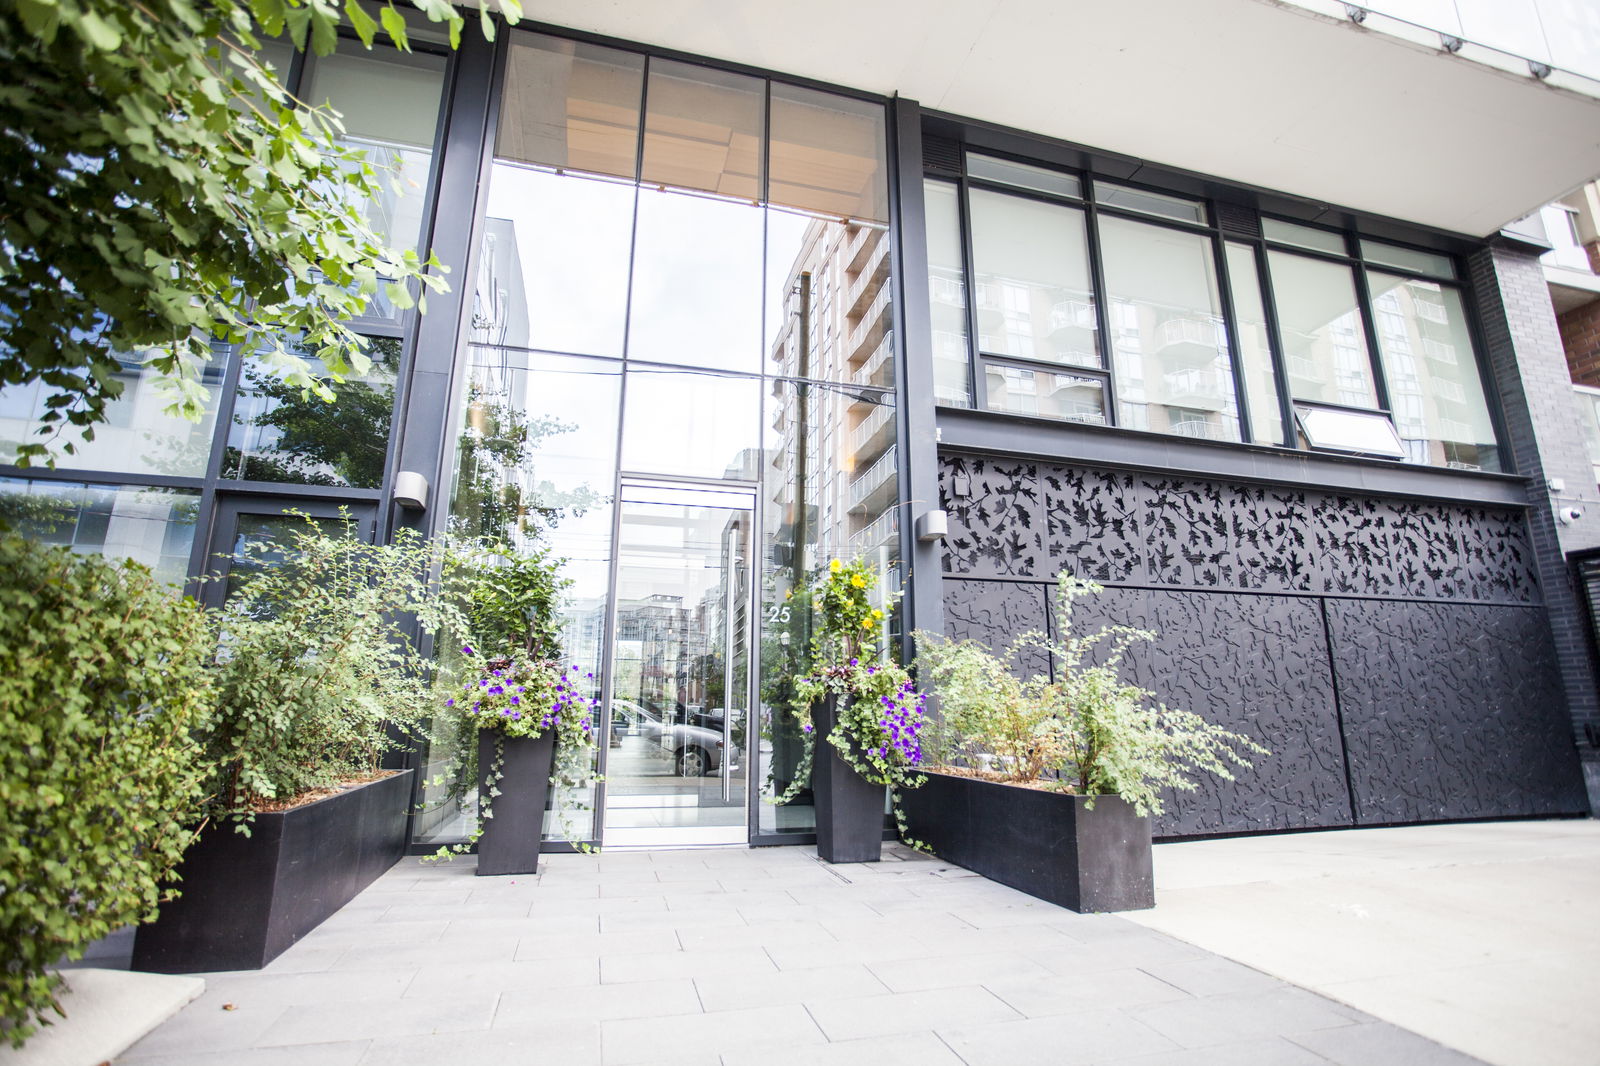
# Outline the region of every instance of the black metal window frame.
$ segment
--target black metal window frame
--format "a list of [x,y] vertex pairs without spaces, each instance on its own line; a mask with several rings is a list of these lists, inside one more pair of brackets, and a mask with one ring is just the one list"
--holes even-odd
[[[989,408],[984,371],[986,363],[1023,366],[1040,373],[1073,374],[1104,382],[1105,426],[1167,438],[1169,434],[1120,426],[1116,372],[1099,224],[1102,217],[1123,219],[1203,237],[1211,242],[1241,439],[1222,443],[1266,446],[1304,454],[1316,450],[1299,444],[1293,407],[1297,404],[1378,414],[1394,422],[1389,385],[1377,336],[1377,321],[1367,274],[1371,271],[1437,284],[1457,292],[1465,310],[1473,356],[1505,473],[1512,470],[1499,401],[1485,357],[1486,350],[1462,255],[1419,240],[1397,237],[1389,226],[1382,234],[1330,226],[1269,208],[1243,208],[1234,199],[1226,201],[1231,212],[1248,211],[1254,224],[1248,228],[1222,222],[1219,198],[1211,192],[1225,183],[1176,175],[1169,185],[1147,178],[1154,168],[1116,163],[1102,169],[1091,152],[1072,150],[1076,163],[1060,162],[1061,146],[1040,142],[1038,156],[1019,152],[1020,135],[1010,135],[1006,148],[978,142],[957,141],[955,165],[924,159],[921,179],[953,186],[957,193],[962,265],[965,279],[969,408],[998,416],[1041,417]],[[1083,211],[1097,328],[1095,344],[1101,367],[1087,367],[983,351],[978,330],[974,244],[969,192],[974,188]],[[1291,392],[1268,258],[1269,250],[1350,267],[1378,406],[1371,407],[1302,399]],[[1281,431],[1277,440],[1259,433],[1253,424],[1240,349],[1235,286],[1226,257],[1229,244],[1250,248],[1260,288]],[[1079,180],[1080,196],[1050,193],[971,175],[967,163],[969,153],[1050,170]],[[1198,203],[1206,221],[1194,223],[1102,202],[1098,189],[1104,184]],[[1455,272],[1445,275],[1379,262],[1362,252],[1362,240],[1449,259]],[[1263,221],[1276,220],[1326,233],[1338,239],[1342,253],[1313,249],[1265,236]],[[940,116],[935,137],[948,138],[951,120]],[[1436,464],[1406,463],[1417,468]],[[1071,426],[1071,419],[1052,419]]]
[[[374,489],[238,479],[222,475],[227,446],[239,398],[240,380],[252,347],[250,341],[227,346],[204,476],[200,477],[121,472],[71,464],[70,456],[53,467],[0,465],[0,479],[132,488],[177,489],[200,493],[188,574],[191,579],[208,572],[219,528],[219,517],[226,501],[252,498],[303,501],[308,512],[327,502],[378,505],[388,497],[400,436],[399,418],[404,406],[419,318],[415,307],[401,312],[397,318],[358,317],[347,323],[354,332],[366,338],[399,340],[400,349],[382,484]],[[426,185],[417,195],[423,204],[422,235],[431,231],[438,206],[436,195],[449,110],[449,91],[459,59],[446,45],[412,38],[411,50],[447,60],[441,84],[441,100]],[[308,83],[315,64],[324,58],[295,49],[283,79],[284,89],[297,98]],[[375,535],[381,540],[389,536],[388,509],[379,505]],[[340,42],[357,42],[354,32],[340,29]]]

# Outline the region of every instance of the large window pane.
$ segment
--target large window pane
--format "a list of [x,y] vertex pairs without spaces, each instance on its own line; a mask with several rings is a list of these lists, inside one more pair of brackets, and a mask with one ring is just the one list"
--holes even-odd
[[1240,440],[1237,406],[1211,242],[1208,237],[1111,217],[1102,217],[1100,228],[1120,426],[1214,440]]
[[979,341],[983,352],[1083,366],[1101,366],[1095,340],[1096,322],[1083,213],[1078,209],[1019,198],[985,190],[973,190],[970,195]]
[[0,518],[20,533],[48,544],[70,546],[75,552],[131,559],[150,567],[159,580],[177,585],[184,581],[193,544],[200,492],[189,490],[0,478]]
[[623,354],[627,315],[629,257],[632,242],[635,184],[497,162],[493,168],[471,326],[473,343],[617,357]]
[[[207,473],[219,396],[231,356],[228,346],[215,345],[212,360],[201,371],[200,384],[205,393],[204,413],[198,423],[164,412],[172,398],[154,388],[154,375],[135,358],[119,357],[120,368],[115,377],[124,384],[121,396],[106,405],[106,422],[93,426],[93,440],[84,440],[80,429],[66,427],[55,438],[38,434],[53,390],[39,382],[0,388],[0,462],[13,462],[21,444],[46,442],[57,454],[58,468],[199,478]],[[69,455],[60,450],[63,444],[72,443],[76,451]]]
[[969,343],[966,298],[965,270],[962,255],[957,186],[943,182],[924,181],[924,196],[929,272],[929,293],[931,313],[935,403],[968,408],[972,403],[969,375]]
[[1055,195],[1080,198],[1082,194],[1081,180],[1073,175],[996,157],[969,152],[966,157],[967,174],[970,178],[995,182]]
[[771,86],[771,125],[769,202],[841,219],[888,223],[888,201],[885,116],[883,106],[815,90],[775,83]]
[[1377,404],[1368,350],[1351,268],[1272,250],[1267,255],[1291,395],[1296,399],[1369,408]]
[[627,374],[622,465],[630,473],[662,474],[721,479],[756,480],[762,475],[759,449],[760,379],[675,371],[632,368]]
[[443,57],[419,52],[401,53],[392,49],[367,50],[356,42],[343,41],[333,54],[316,59],[301,97],[311,104],[327,103],[342,114],[348,143],[365,149],[373,163],[395,167],[395,173],[381,183],[384,192],[366,208],[370,224],[394,246],[405,248],[419,244],[426,189],[442,95],[446,62]]
[[[368,373],[337,386],[337,400],[328,403],[272,375],[257,359],[247,359],[243,366],[221,476],[230,479],[376,489],[383,481],[399,362],[400,342],[396,339],[372,338],[366,350],[373,362]],[[317,376],[325,373],[321,362],[309,351],[301,351]]]
[[1096,424],[1105,424],[1104,382],[1098,377],[986,361],[984,367],[986,404],[990,410]]
[[1496,438],[1474,352],[1460,293],[1453,287],[1369,271],[1368,276],[1380,350],[1395,423],[1411,461],[1486,470],[1501,470]]
[[627,351],[630,359],[723,369],[757,371],[761,364],[764,209],[702,196],[647,189],[640,191],[632,286],[632,302]]
[[[896,418],[891,396],[829,383],[772,381],[769,392],[764,451],[766,474],[764,516],[766,534],[761,558],[762,634],[759,775],[764,800],[782,795],[796,777],[803,741],[787,707],[793,695],[792,680],[803,668],[809,648],[811,616],[804,596],[796,596],[832,558],[866,558],[886,575],[879,593],[899,588],[899,533],[896,482]],[[801,792],[788,804],[760,803],[757,821],[762,832],[806,831],[814,825],[810,793]]]
[[761,79],[658,58],[650,63],[646,102],[645,138],[641,181],[756,201],[763,194],[764,83]]
[[1249,409],[1249,418],[1252,438],[1256,443],[1284,444],[1285,437],[1275,370],[1273,366],[1267,320],[1254,250],[1249,246],[1229,242],[1225,248],[1235,320],[1234,325]]
[[644,64],[643,56],[604,47],[518,31],[512,36],[495,151],[504,160],[631,179],[636,176]]
[[[471,347],[450,501],[450,531],[458,536],[500,548],[510,556],[526,556],[546,547],[570,583],[560,601],[562,656],[583,675],[602,676],[601,650],[608,596],[611,521],[621,378],[621,363]],[[424,794],[416,825],[416,838],[431,845],[464,839],[475,819],[477,799],[469,773],[476,737],[471,731],[458,734],[441,725],[424,756]],[[589,830],[593,814],[579,812],[579,805],[593,806],[592,789],[577,795],[566,791],[555,798],[577,829]],[[547,816],[546,837],[561,836],[561,814]]]

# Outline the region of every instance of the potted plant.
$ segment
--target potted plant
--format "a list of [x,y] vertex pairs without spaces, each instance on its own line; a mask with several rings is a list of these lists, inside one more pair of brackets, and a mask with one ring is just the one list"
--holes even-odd
[[[904,803],[910,833],[942,857],[1012,887],[1080,912],[1144,909],[1154,905],[1150,817],[1162,810],[1160,794],[1164,789],[1195,790],[1192,773],[1204,771],[1232,780],[1231,768],[1250,768],[1245,754],[1268,754],[1258,743],[1159,702],[1151,692],[1120,679],[1120,666],[1130,645],[1155,638],[1152,631],[1114,625],[1080,637],[1073,629],[1073,600],[1102,589],[1063,572],[1056,588],[1056,639],[1032,632],[1019,635],[1002,657],[975,643],[916,633],[919,669],[938,695],[941,722],[932,735],[927,785]],[[1019,650],[1040,647],[1054,656],[1056,677],[1019,678],[1011,669]]]
[[183,972],[260,968],[330,916],[404,855],[412,773],[383,768],[384,759],[417,733],[428,705],[427,666],[418,648],[418,634],[458,627],[462,618],[431,579],[439,555],[421,537],[402,529],[387,547],[361,543],[348,529],[324,530],[308,520],[283,543],[271,545],[273,560],[238,577],[226,604],[210,613],[215,654],[211,670],[215,703],[202,739],[211,773],[206,821],[174,877],[183,894],[162,904],[158,917],[135,934],[134,969]]
[[[452,583],[461,601],[472,643],[461,646],[459,657],[442,657],[440,674],[449,693],[435,717],[434,736],[457,751],[456,774],[449,795],[463,806],[476,798],[475,825],[465,842],[440,848],[432,858],[441,859],[476,849],[478,876],[536,872],[551,784],[574,791],[593,781],[593,742],[598,701],[591,697],[595,675],[561,664],[558,621],[560,598],[569,582],[559,574],[562,561],[534,539],[517,552],[504,544],[486,548],[455,544],[449,554]],[[560,824],[569,842],[587,851],[569,817],[571,810],[562,806]]]
[[[873,605],[879,577],[873,567],[859,560],[846,564],[836,558],[810,592],[816,620],[808,675],[795,680],[793,709],[807,743],[791,792],[804,787],[808,777],[814,797],[818,853],[827,862],[870,862],[881,858],[885,787],[889,788],[898,821],[900,816],[899,792],[920,784],[921,738],[925,725],[924,701],[906,671],[880,650],[879,636],[885,624],[885,606]],[[819,739],[826,743],[819,754],[816,744]]]

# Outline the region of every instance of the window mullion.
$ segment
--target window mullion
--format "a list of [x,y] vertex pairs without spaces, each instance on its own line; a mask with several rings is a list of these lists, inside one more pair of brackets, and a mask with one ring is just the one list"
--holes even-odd
[[975,409],[987,409],[987,392],[985,379],[978,361],[979,340],[977,306],[977,279],[969,198],[969,187],[963,155],[962,173],[957,180],[958,194],[958,215],[959,235],[965,281],[965,311],[967,322],[967,353],[968,393]]
[[1106,379],[1106,425],[1115,426],[1120,423],[1110,328],[1110,319],[1100,242],[1097,209],[1091,198],[1084,206],[1086,221],[1086,242],[1089,261],[1093,303],[1095,308],[1097,325],[1097,350],[1102,362]]
[[1218,283],[1224,321],[1224,328],[1235,391],[1236,409],[1238,413],[1241,440],[1247,443],[1255,442],[1255,435],[1250,416],[1247,390],[1238,335],[1238,320],[1233,301],[1231,279],[1228,268],[1226,242],[1219,231],[1212,234],[1213,257]]
[[1279,444],[1289,447],[1295,447],[1296,432],[1290,379],[1287,370],[1269,261],[1264,243],[1258,240],[1251,245],[1257,266],[1258,279],[1261,289],[1270,354],[1275,374],[1275,383],[1278,393],[1282,431]]

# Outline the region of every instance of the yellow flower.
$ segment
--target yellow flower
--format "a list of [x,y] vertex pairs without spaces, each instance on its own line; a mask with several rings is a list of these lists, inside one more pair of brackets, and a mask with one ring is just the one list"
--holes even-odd
[[860,588],[864,588],[866,585],[866,581],[860,574],[852,576],[850,583],[853,587]]
[[785,602],[792,600],[793,596],[793,589],[786,591],[785,598]]
[[833,573],[837,573],[841,571],[843,564],[839,559],[833,559],[830,563],[830,571]]
[[885,616],[881,609],[873,609],[873,617],[876,619],[881,619]]
[[864,629],[868,629],[872,628],[873,623],[871,619],[863,619],[860,626]]

